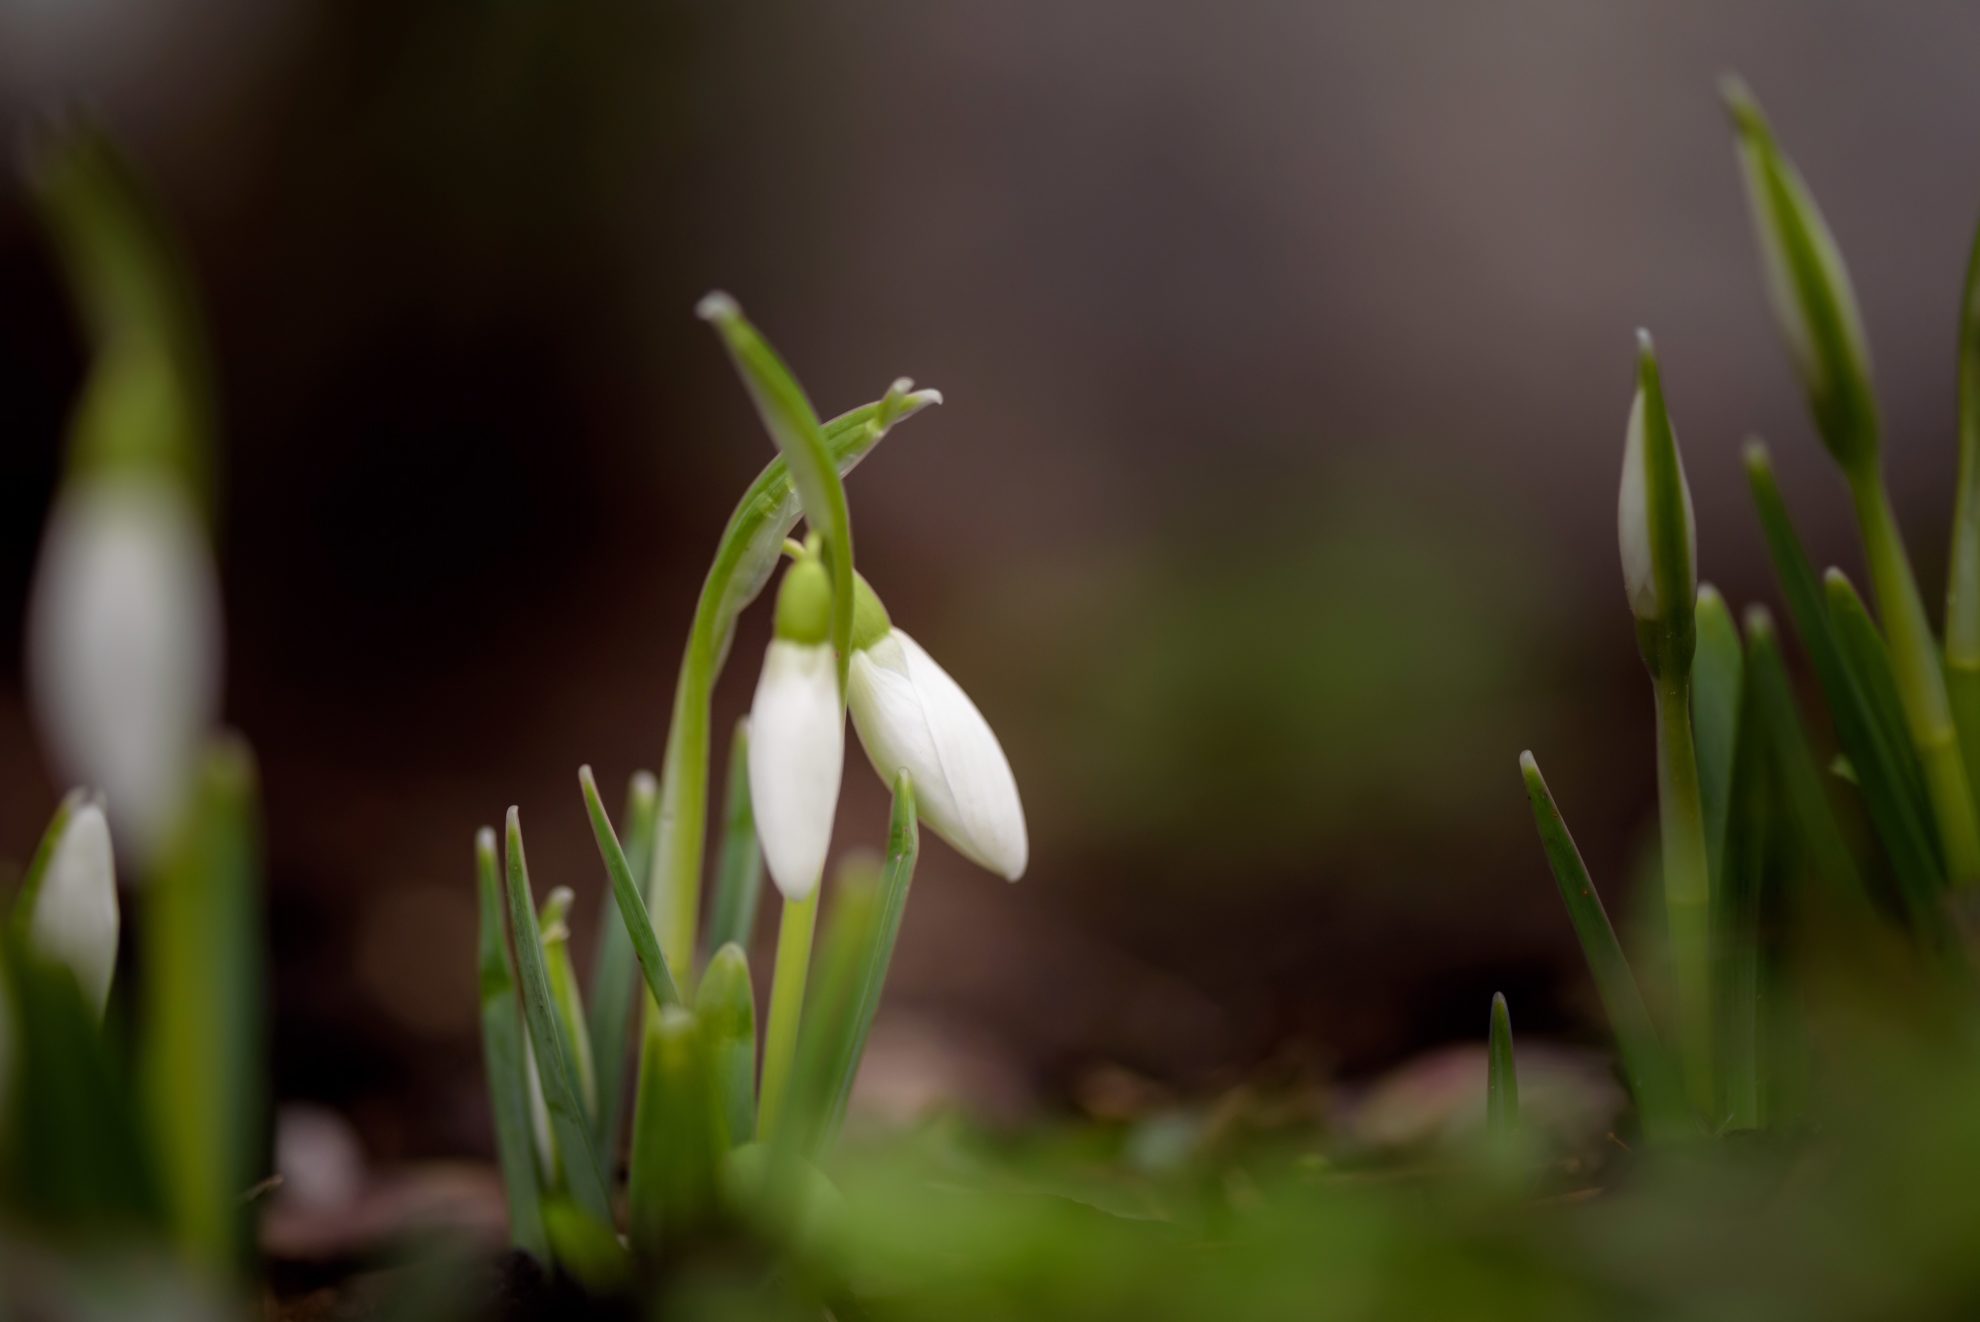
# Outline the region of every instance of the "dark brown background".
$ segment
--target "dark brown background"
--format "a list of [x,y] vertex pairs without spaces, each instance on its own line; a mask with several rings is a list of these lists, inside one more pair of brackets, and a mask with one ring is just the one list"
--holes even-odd
[[[1193,1087],[1296,1043],[1353,1075],[1483,1027],[1490,990],[1505,987],[1524,1026],[1585,1032],[1583,982],[1512,771],[1520,747],[1536,747],[1605,885],[1625,889],[1650,806],[1648,708],[1616,575],[1613,495],[1637,324],[1656,331],[1696,493],[1704,568],[1736,601],[1769,591],[1735,458],[1745,431],[1773,437],[1790,496],[1823,554],[1854,565],[1854,542],[1764,310],[1715,77],[1736,67],[1754,84],[1813,184],[1851,260],[1876,353],[1897,487],[1928,592],[1937,592],[1952,467],[1952,356],[1959,281],[1979,203],[1980,12],[1948,4],[1084,4],[663,5],[0,0],[0,118],[11,129],[56,106],[91,106],[144,166],[189,239],[224,377],[230,713],[263,759],[271,834],[279,1089],[350,1111],[379,1157],[474,1150],[484,1141],[473,1033],[469,836],[520,802],[539,874],[579,885],[588,935],[598,878],[572,775],[588,759],[610,786],[659,758],[679,645],[714,535],[768,447],[692,303],[713,285],[735,292],[832,413],[909,373],[950,400],[891,440],[852,485],[862,564],[906,625],[973,691],[1007,743],[1033,823],[1033,869],[1012,889],[930,847],[884,1018],[905,1071],[1049,1103],[1094,1062],[1117,1061]],[[24,854],[55,799],[20,705],[18,620],[81,359],[61,290],[15,183],[0,200],[0,857]],[[858,767],[840,821],[847,844],[879,841],[883,795]],[[721,700],[724,722],[746,703],[763,627],[747,620]]]

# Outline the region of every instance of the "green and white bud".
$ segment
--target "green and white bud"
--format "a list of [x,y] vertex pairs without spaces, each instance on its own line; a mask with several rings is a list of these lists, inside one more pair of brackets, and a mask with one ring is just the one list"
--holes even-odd
[[1780,151],[1762,111],[1743,81],[1730,77],[1721,89],[1736,128],[1738,154],[1761,258],[1767,295],[1807,392],[1823,442],[1846,471],[1854,475],[1875,464],[1879,446],[1879,426],[1866,338],[1857,301],[1837,244],[1797,169]]
[[750,713],[749,781],[754,815],[766,866],[785,898],[800,901],[814,892],[822,876],[832,836],[844,760],[844,715],[838,688],[836,658],[830,641],[832,596],[828,573],[817,554],[803,554],[787,570],[777,598],[774,637],[768,649]]
[[100,802],[81,798],[78,792],[65,804],[39,873],[32,881],[32,893],[24,896],[27,944],[43,958],[70,968],[85,999],[100,1018],[106,1006],[118,954],[120,915],[110,831]]
[[1639,332],[1638,385],[1629,414],[1618,504],[1619,545],[1627,600],[1648,646],[1652,638],[1679,641],[1683,660],[1688,661],[1697,586],[1695,522],[1690,492],[1663,395],[1654,349],[1647,332]]
[[910,774],[921,821],[970,860],[1014,882],[1023,874],[1029,858],[1026,825],[1013,773],[994,733],[970,698],[915,640],[894,625],[864,577],[856,577],[848,703],[855,728],[875,770],[890,788],[902,769]]

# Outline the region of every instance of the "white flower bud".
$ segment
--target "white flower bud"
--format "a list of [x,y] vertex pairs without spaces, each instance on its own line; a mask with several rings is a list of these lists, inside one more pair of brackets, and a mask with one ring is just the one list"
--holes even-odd
[[1029,861],[1026,827],[1014,777],[995,734],[968,696],[919,644],[897,627],[891,627],[854,653],[850,664],[848,702],[856,730],[876,770],[889,785],[903,768],[911,775],[920,820],[971,860],[1015,882]]
[[829,643],[802,643],[779,638],[770,643],[751,710],[748,769],[753,811],[766,865],[775,884],[788,900],[803,900],[817,888],[825,866],[833,830],[844,761],[844,731],[834,653]]
[[141,861],[155,856],[175,818],[202,740],[215,720],[220,696],[221,610],[216,571],[198,512],[182,487],[143,472],[85,477],[65,486],[45,533],[30,606],[27,667],[34,712],[51,758],[62,777],[100,787],[116,815],[120,834]]
[[[1691,496],[1666,412],[1648,337],[1643,336],[1640,360],[1640,382],[1629,415],[1618,501],[1618,535],[1625,590],[1633,616],[1644,623],[1669,623],[1689,614],[1696,592],[1696,533]],[[1674,473],[1676,491],[1665,491],[1665,480]],[[1669,471],[1660,467],[1667,454]]]
[[33,896],[26,929],[28,945],[41,957],[72,970],[86,1002],[102,1017],[115,969],[119,941],[120,917],[110,833],[102,808],[93,802],[78,805],[60,831]]

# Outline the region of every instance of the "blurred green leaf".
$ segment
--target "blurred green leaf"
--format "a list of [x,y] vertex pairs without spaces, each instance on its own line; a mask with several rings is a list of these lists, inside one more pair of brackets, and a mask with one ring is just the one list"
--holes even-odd
[[1945,625],[1945,653],[1948,685],[1970,783],[1980,795],[1980,233],[1977,229],[1967,270],[1961,308],[1958,379],[1959,463],[1955,514],[1951,533]]
[[509,947],[495,833],[491,828],[481,828],[475,842],[479,924],[479,961],[483,1065],[489,1090],[497,1150],[507,1202],[512,1243],[545,1264],[549,1263],[549,1244],[543,1220],[529,1120],[529,1087],[523,1054],[525,1048],[515,973]]
[[68,792],[59,803],[25,868],[13,900],[12,923],[24,931],[31,918],[44,876],[71,818],[87,800],[87,793],[80,787]]
[[732,738],[727,769],[722,845],[718,866],[713,910],[705,944],[711,953],[732,942],[747,949],[754,930],[763,877],[760,843],[757,837],[748,779],[749,734],[747,718],[738,721]]
[[1724,599],[1709,583],[1699,588],[1695,613],[1697,641],[1693,672],[1692,712],[1700,789],[1712,882],[1715,891],[1721,881],[1732,790],[1733,770],[1741,727],[1740,714],[1743,661],[1742,643]]
[[717,1164],[729,1148],[725,1119],[717,1103],[697,1016],[678,1006],[668,1006],[648,1018],[642,1052],[640,1088],[636,1103],[630,1191],[630,1242],[636,1254],[653,1255],[661,1251],[668,1240],[703,1226],[714,1208]]
[[1519,1100],[1517,1075],[1508,1005],[1503,993],[1495,993],[1491,1005],[1488,1046],[1487,1109],[1487,1126],[1489,1134],[1502,1141],[1511,1136],[1519,1124]]
[[91,370],[73,421],[69,453],[74,474],[137,466],[168,472],[187,485],[203,509],[213,508],[213,414],[211,372],[192,281],[180,250],[152,197],[111,142],[93,127],[72,122],[29,146],[27,174],[32,193],[59,253],[93,351]]
[[1908,741],[1891,740],[1848,659],[1831,620],[1826,597],[1807,558],[1779,492],[1766,451],[1756,443],[1746,451],[1746,465],[1752,494],[1789,610],[1822,689],[1843,751],[1857,771],[1868,812],[1905,893],[1936,892],[1943,888],[1945,876],[1928,807],[1911,789],[1923,779]]
[[723,1115],[730,1146],[750,1142],[756,1131],[755,1083],[757,1062],[755,1000],[746,953],[740,946],[729,942],[715,951],[696,994],[695,1014],[700,1022],[710,1077]]
[[258,791],[252,755],[244,742],[230,738],[214,744],[205,755],[182,825],[147,893],[141,1008],[145,1018],[142,1054],[145,1101],[177,1240],[188,1260],[228,1276],[246,1269],[254,1250],[252,1207],[245,1195],[268,1172],[269,1122],[264,1040],[266,992],[262,962],[262,863]]
[[0,1016],[13,1016],[0,1033],[11,1036],[9,1065],[0,1079],[0,1203],[45,1229],[100,1235],[158,1228],[164,1207],[127,1071],[68,966],[38,958],[17,929],[0,929]]
[[1679,1092],[1673,1065],[1655,1029],[1637,983],[1579,853],[1531,753],[1521,755],[1522,774],[1542,844],[1615,1035],[1625,1077],[1636,1100],[1645,1133],[1657,1141],[1676,1138],[1692,1130]]

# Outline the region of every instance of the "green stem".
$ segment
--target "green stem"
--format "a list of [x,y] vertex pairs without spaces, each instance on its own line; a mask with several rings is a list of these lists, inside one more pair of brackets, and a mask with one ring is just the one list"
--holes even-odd
[[818,890],[799,902],[786,899],[781,916],[765,1042],[758,1110],[758,1137],[775,1135],[787,1099],[796,1051],[817,916]]
[[1712,1020],[1710,890],[1708,855],[1690,713],[1689,676],[1665,676],[1655,682],[1658,737],[1658,778],[1663,870],[1680,1061],[1688,1095],[1700,1110],[1708,1109],[1713,1096],[1711,1025]]
[[1956,733],[1944,674],[1921,596],[1904,550],[1898,525],[1880,472],[1872,468],[1850,480],[1873,587],[1911,737],[1918,752],[1943,847],[1948,875],[1955,885],[1980,885],[1980,826]]

